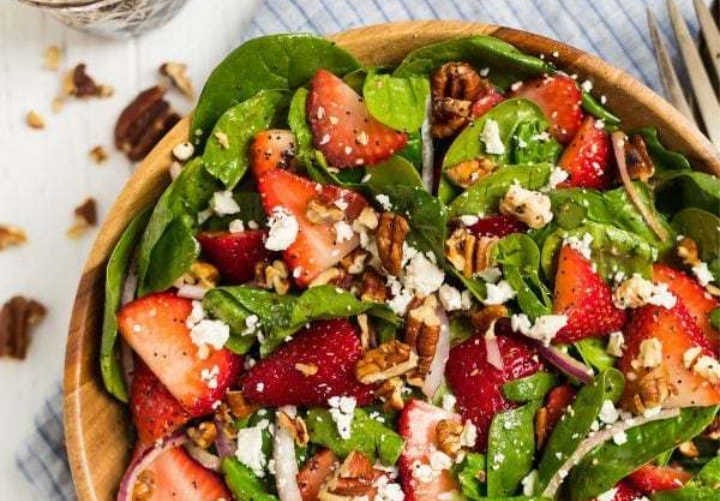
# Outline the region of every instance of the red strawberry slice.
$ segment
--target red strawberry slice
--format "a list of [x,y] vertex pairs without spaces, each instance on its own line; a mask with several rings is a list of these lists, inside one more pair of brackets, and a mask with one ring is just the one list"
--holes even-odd
[[[698,355],[713,356],[712,346],[699,329],[681,302],[677,302],[671,310],[660,306],[647,305],[633,311],[629,322],[625,329],[625,342],[627,347],[617,365],[626,376],[624,400],[629,406],[634,395],[638,394],[643,382],[658,380],[668,382],[670,396],[661,404],[666,408],[715,405],[720,403],[720,384],[714,384],[691,368],[686,368],[684,358],[690,348],[700,349]],[[640,363],[644,360],[639,358],[641,343],[654,337],[662,346],[662,358],[659,365],[646,368]]]
[[213,472],[203,467],[189,456],[182,447],[176,447],[168,450],[155,459],[140,475],[138,482],[142,482],[144,487],[149,487],[150,493],[141,499],[149,501],[216,501],[221,499],[230,500],[232,496],[221,479]]
[[407,134],[396,131],[384,125],[371,116],[361,97],[341,79],[329,72],[321,69],[317,71],[310,84],[310,91],[307,102],[307,114],[312,131],[314,144],[325,156],[330,165],[339,168],[349,168],[364,165],[372,165],[382,162],[404,147],[407,141]]
[[505,100],[505,97],[492,86],[489,91],[483,96],[475,100],[472,104],[470,113],[473,118],[479,118],[499,103]]
[[611,501],[638,501],[643,499],[643,493],[632,486],[629,481],[625,480],[621,480],[615,487],[615,494]]
[[203,254],[208,261],[218,268],[223,282],[229,284],[241,284],[254,278],[256,264],[270,259],[273,254],[264,247],[264,240],[267,234],[266,230],[249,230],[237,233],[223,232],[206,232],[198,234],[197,238],[202,248]]
[[269,170],[278,168],[283,169],[288,169],[292,167],[295,154],[295,136],[290,130],[272,129],[259,132],[255,136],[250,151],[250,161],[251,167],[256,179]]
[[552,389],[548,394],[544,407],[547,411],[546,418],[546,423],[547,427],[545,432],[548,437],[554,427],[560,419],[569,405],[573,402],[576,392],[572,386],[566,383]]
[[137,430],[140,443],[144,445],[149,445],[161,438],[166,437],[186,423],[191,417],[178,401],[143,362],[136,358],[135,369],[130,389],[130,409],[134,424]]
[[303,501],[310,501],[318,499],[318,495],[323,484],[327,480],[338,465],[338,460],[334,453],[328,449],[320,449],[315,455],[308,460],[299,472],[297,476],[297,480]]
[[680,488],[692,478],[691,474],[683,470],[668,466],[659,466],[647,464],[632,473],[627,477],[627,481],[633,486],[645,494],[651,494],[658,491],[674,490]]
[[540,107],[551,124],[550,132],[561,144],[567,144],[577,133],[583,118],[583,112],[581,107],[582,95],[575,80],[565,75],[557,74],[556,75],[540,77],[526,81],[516,90],[511,93],[511,97],[518,97],[528,99],[534,102]]
[[611,147],[609,135],[604,129],[598,128],[598,123],[595,118],[588,116],[583,122],[577,134],[563,152],[559,160],[559,166],[569,173],[569,178],[561,184],[560,187],[578,187],[598,189],[605,189],[609,187],[615,177],[615,166],[610,162],[611,156]]
[[560,343],[573,342],[588,337],[606,335],[621,328],[626,321],[626,313],[613,304],[611,287],[592,269],[592,263],[569,245],[565,245],[560,250],[556,275],[553,303],[553,313],[567,315],[568,319],[566,326],[559,331],[553,341]]
[[662,264],[655,264],[653,268],[653,281],[667,284],[668,288],[684,305],[702,332],[712,343],[716,353],[720,352],[720,332],[711,325],[709,316],[712,311],[720,306],[720,302],[707,293],[703,287],[693,278],[683,272]]
[[126,305],[118,314],[119,329],[122,336],[168,390],[193,417],[203,415],[211,412],[213,404],[222,399],[229,386],[234,383],[242,366],[242,358],[225,349],[212,351],[204,360],[198,356],[198,347],[192,342],[186,320],[192,310],[192,301],[167,293],[157,293],[142,297]]
[[490,236],[503,237],[513,233],[521,233],[527,231],[527,226],[513,216],[500,214],[498,215],[493,215],[482,218],[468,228],[470,232],[477,236]]
[[459,492],[459,487],[453,474],[448,470],[442,470],[430,481],[417,474],[418,468],[427,467],[430,463],[430,457],[432,452],[438,449],[438,438],[436,432],[438,422],[442,420],[449,420],[460,421],[460,417],[456,414],[422,401],[413,399],[406,403],[401,413],[398,424],[398,431],[406,441],[404,449],[398,464],[401,485],[405,494],[405,501],[434,501],[455,492]]
[[[496,413],[513,408],[515,405],[504,397],[501,388],[504,383],[533,374],[540,369],[542,365],[535,352],[524,340],[506,335],[497,335],[497,343],[503,362],[503,371],[488,363],[484,333],[475,336],[457,345],[451,349],[445,372],[447,381],[457,399],[457,408],[463,418],[471,420],[476,427],[478,435],[477,448],[484,451],[487,444],[487,436],[492,419]],[[496,323],[495,333],[508,333],[510,329],[509,323],[503,321]]]
[[315,322],[295,335],[293,339],[280,347],[267,357],[259,362],[241,378],[242,392],[246,399],[253,403],[266,406],[296,405],[301,406],[326,406],[329,398],[335,396],[348,396],[355,397],[358,405],[366,405],[373,400],[373,387],[359,383],[355,377],[355,365],[362,355],[358,329],[347,320],[342,319]]
[[331,185],[321,185],[299,176],[283,170],[270,170],[259,179],[258,187],[266,213],[270,216],[276,208],[282,207],[292,214],[298,222],[299,231],[295,240],[284,253],[284,260],[293,271],[296,283],[301,286],[305,286],[320,273],[336,264],[346,255],[359,245],[359,239],[356,234],[350,239],[338,241],[335,223],[331,221],[314,223],[307,216],[308,206],[311,201],[318,201],[321,205],[344,208],[345,222],[350,225],[367,205],[367,201],[358,193]]

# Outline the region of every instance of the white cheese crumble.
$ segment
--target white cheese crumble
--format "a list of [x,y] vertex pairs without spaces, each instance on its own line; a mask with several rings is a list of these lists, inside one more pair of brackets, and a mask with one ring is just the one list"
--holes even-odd
[[714,276],[710,271],[706,262],[701,261],[693,266],[691,270],[699,282],[703,287],[707,286],[710,282],[714,281]]
[[560,314],[547,315],[543,315],[535,319],[535,323],[531,323],[527,315],[523,313],[520,314],[513,314],[511,317],[511,327],[515,332],[519,332],[531,338],[541,341],[544,345],[548,346],[552,340],[563,327],[567,324],[568,316]]
[[619,414],[614,404],[611,400],[607,399],[603,401],[598,417],[601,421],[607,424],[611,424],[616,422],[619,418]]
[[439,289],[443,283],[445,278],[445,274],[429,257],[424,254],[418,252],[413,255],[408,264],[405,271],[404,283],[406,287],[424,296],[430,295]]
[[593,86],[593,84],[589,79],[588,81],[587,79],[582,82],[580,86],[583,91],[588,93],[592,90]]
[[389,211],[392,210],[392,205],[389,196],[385,194],[378,194],[375,198],[376,200],[385,211]]
[[582,255],[585,259],[590,260],[591,258],[591,245],[593,240],[593,236],[588,233],[585,233],[580,237],[573,235],[565,237],[563,241],[563,245],[567,245]]
[[259,425],[253,427],[243,428],[237,431],[237,442],[238,446],[235,452],[235,457],[243,464],[252,470],[257,477],[262,478],[265,476],[265,467],[267,464],[267,459],[262,449],[263,444],[262,429]]
[[551,210],[551,200],[546,194],[536,191],[526,189],[517,183],[513,183],[510,187],[501,201],[499,207],[501,213],[514,216],[532,228],[537,229],[541,228],[548,224],[553,218],[553,214]]
[[268,250],[280,251],[285,250],[296,240],[299,229],[299,225],[295,217],[283,207],[278,206],[273,209],[268,222],[269,231],[265,246]]
[[692,370],[712,383],[717,384],[720,380],[720,363],[714,357],[706,355],[701,355],[695,362],[692,368]]
[[698,347],[697,345],[686,350],[683,354],[683,364],[686,369],[690,369],[693,365],[698,357],[702,354],[702,348]]
[[229,232],[234,234],[237,233],[241,233],[245,231],[245,226],[243,221],[239,219],[234,219],[229,223],[228,230]]
[[630,308],[638,308],[647,304],[655,305],[670,309],[675,306],[677,299],[669,290],[666,283],[655,284],[650,281],[645,279],[639,274],[635,273],[632,277],[623,281],[616,289],[613,295],[613,301],[616,307],[623,309]]
[[569,178],[569,173],[565,170],[558,166],[554,166],[551,172],[548,180],[548,184],[541,190],[547,192],[556,189],[558,185],[559,185],[565,181]]
[[214,213],[220,216],[227,215],[231,215],[239,212],[240,208],[234,198],[232,192],[228,190],[214,192],[210,202],[210,207]]
[[619,488],[615,487],[609,490],[604,492],[597,496],[596,501],[613,501],[618,490],[618,489]]
[[661,341],[655,337],[651,337],[642,341],[639,347],[639,353],[638,357],[642,367],[651,369],[657,367],[662,363],[663,349]]
[[533,469],[523,478],[521,482],[523,495],[526,496],[533,496],[538,479],[538,470]]
[[376,482],[377,492],[374,498],[377,501],[402,501],[406,498],[400,484],[394,482],[390,482],[387,476],[381,475]]
[[354,236],[354,232],[351,226],[345,221],[336,221],[333,226],[335,233],[335,240],[337,244],[342,243],[346,241],[350,241]]
[[486,305],[498,305],[503,304],[516,296],[516,292],[506,280],[501,280],[496,284],[490,283],[486,283],[486,298],[482,301]]
[[456,398],[453,394],[447,393],[442,397],[442,408],[446,410],[451,412],[455,410],[454,409],[456,404]]
[[444,284],[439,288],[438,295],[439,299],[443,307],[446,311],[453,311],[462,309],[462,299],[461,292],[456,288],[448,284]]
[[496,266],[490,266],[481,271],[477,275],[486,282],[491,283],[497,283],[500,279],[502,277],[502,273],[500,269]]
[[480,219],[479,216],[475,215],[462,215],[459,219],[464,226],[472,226],[476,224]]
[[464,425],[460,437],[460,445],[463,447],[473,448],[475,446],[477,439],[477,429],[471,421],[467,420]]
[[429,460],[430,462],[430,466],[435,473],[441,472],[444,470],[448,470],[452,467],[453,463],[452,458],[443,452],[439,450],[433,450],[430,454]]
[[217,378],[220,373],[219,365],[214,365],[209,369],[205,368],[201,369],[200,377],[203,382],[211,389],[216,389],[218,386],[218,382]]
[[217,350],[221,350],[230,337],[230,329],[228,325],[219,320],[203,319],[196,324],[191,328],[190,335],[192,342],[201,349],[204,346],[209,346]]
[[608,342],[606,350],[609,355],[616,357],[620,357],[623,355],[623,351],[625,347],[625,342],[623,333],[620,331],[616,331],[611,333],[610,333]]
[[626,443],[627,441],[627,435],[625,431],[618,431],[617,433],[613,434],[612,438],[613,442],[617,445],[622,445]]
[[416,480],[421,483],[430,483],[436,478],[436,474],[430,465],[415,461],[412,465],[412,477]]
[[338,433],[341,438],[348,440],[351,436],[352,423],[357,400],[354,397],[340,396],[333,396],[328,399],[329,413],[336,424]]
[[501,155],[505,153],[505,146],[500,136],[499,126],[496,120],[487,119],[484,126],[481,136],[481,140],[485,145],[485,149],[486,153],[491,154]]

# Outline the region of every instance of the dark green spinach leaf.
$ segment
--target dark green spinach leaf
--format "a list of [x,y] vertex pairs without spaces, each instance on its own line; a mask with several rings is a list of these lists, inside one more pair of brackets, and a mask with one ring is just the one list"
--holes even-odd
[[657,129],[650,127],[635,130],[630,134],[639,134],[644,138],[648,151],[656,167],[660,169],[668,169],[675,170],[684,169],[691,170],[691,164],[684,155],[667,149],[662,145],[658,137]]
[[237,501],[276,501],[279,499],[275,495],[268,493],[266,487],[262,481],[246,466],[233,457],[226,457],[222,460],[221,467],[225,482],[228,487]]
[[683,170],[660,172],[656,173],[656,198],[659,209],[664,212],[671,215],[683,209],[692,207],[704,210],[720,217],[720,178],[704,172]]
[[529,376],[511,381],[502,385],[502,390],[505,397],[513,401],[518,402],[541,401],[545,396],[557,383],[557,377],[555,374],[543,371],[539,371],[534,374]]
[[609,111],[588,92],[582,92],[582,108],[588,113],[596,118],[601,119],[606,125],[613,126],[617,126],[621,123],[621,119]]
[[430,86],[428,78],[424,76],[417,76],[397,77],[386,74],[380,74],[371,70],[364,81],[363,90],[364,100],[371,115],[380,122],[394,129],[408,132],[418,130],[425,118],[430,91]]

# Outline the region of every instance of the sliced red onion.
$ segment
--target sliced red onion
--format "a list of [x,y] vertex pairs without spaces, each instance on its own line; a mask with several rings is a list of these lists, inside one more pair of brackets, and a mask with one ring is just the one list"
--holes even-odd
[[189,284],[182,284],[178,289],[177,294],[179,297],[196,300],[201,300],[205,295],[208,289],[199,285]]
[[189,441],[184,444],[185,449],[192,458],[204,467],[208,469],[216,472],[220,471],[221,462],[221,458],[213,454]]
[[611,134],[613,149],[617,164],[621,180],[628,196],[641,214],[643,218],[656,235],[664,242],[668,240],[669,236],[665,228],[660,224],[651,210],[647,207],[638,193],[629,175],[627,168],[624,147],[627,136],[621,131],[616,131]]
[[496,337],[493,332],[489,332],[484,335],[487,362],[498,370],[504,370],[504,364],[503,360]]
[[217,437],[215,443],[218,454],[222,458],[234,456],[237,449],[237,444],[235,439],[231,438],[229,434],[226,431],[226,426],[220,417],[216,415],[214,421],[217,431]]
[[123,306],[134,300],[138,284],[138,276],[136,272],[136,263],[134,259],[128,268],[128,271],[125,277],[123,284],[121,296],[121,305]]
[[678,416],[680,413],[679,409],[667,409],[651,416],[644,416],[636,417],[631,420],[621,421],[613,425],[596,432],[591,436],[582,441],[574,451],[557,471],[550,480],[547,486],[541,495],[545,498],[554,498],[568,472],[581,461],[584,456],[593,450],[598,446],[608,441],[615,435],[626,431],[637,426],[640,426],[653,421],[670,419]]
[[[273,457],[275,464],[275,469],[276,487],[280,501],[302,501],[302,497],[297,480],[298,470],[296,459],[294,438],[290,431],[280,424],[280,420],[276,419],[273,449]],[[284,406],[278,410],[291,417],[296,417],[296,408],[293,406]]]
[[123,378],[127,388],[130,388],[133,378],[135,367],[134,353],[128,344],[120,337],[120,362],[122,369]]
[[431,99],[429,96],[426,102],[426,109],[425,118],[422,123],[420,131],[422,144],[421,155],[422,153],[422,177],[423,183],[428,191],[432,193],[435,185],[434,174],[434,148],[430,121],[432,112]]
[[133,501],[133,489],[140,473],[145,470],[161,455],[168,450],[181,446],[187,441],[187,437],[183,434],[179,433],[165,439],[153,446],[148,447],[136,456],[128,467],[121,481],[117,497],[117,501]]
[[594,374],[593,370],[589,367],[561,350],[553,346],[546,346],[541,342],[534,340],[535,345],[537,346],[538,350],[545,360],[562,372],[586,384],[592,381]]
[[432,398],[440,387],[445,383],[445,369],[450,350],[450,334],[449,321],[445,312],[441,305],[438,304],[435,311],[440,321],[440,331],[433,359],[431,363],[422,388],[423,394],[430,398]]

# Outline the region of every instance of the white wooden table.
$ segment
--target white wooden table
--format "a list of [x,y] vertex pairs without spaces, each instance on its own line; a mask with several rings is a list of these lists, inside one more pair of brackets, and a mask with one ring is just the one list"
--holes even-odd
[[[3,442],[0,448],[0,500],[32,499],[30,488],[15,466],[14,453],[33,428],[33,418],[47,396],[58,388],[62,372],[66,332],[79,272],[94,235],[94,231],[77,241],[68,239],[64,233],[72,221],[72,209],[89,195],[97,198],[101,219],[131,172],[133,166],[112,147],[112,129],[119,112],[137,92],[157,82],[157,67],[165,61],[186,62],[196,87],[200,88],[214,65],[230,50],[236,46],[256,6],[256,0],[193,0],[168,24],[140,38],[123,41],[104,40],[67,29],[46,14],[10,0],[0,0],[0,223],[22,226],[28,233],[29,241],[26,245],[0,252],[0,303],[18,293],[38,299],[48,307],[48,315],[35,332],[27,358],[23,363],[0,358],[0,428]],[[68,102],[61,113],[54,115],[50,110],[50,102],[58,92],[61,74],[42,69],[42,56],[45,48],[53,43],[65,49],[65,69],[79,62],[87,63],[88,73],[101,82],[115,86],[115,96],[110,99]],[[46,130],[30,130],[23,119],[29,109],[35,109],[46,117]],[[87,152],[99,143],[112,153],[110,159],[101,166],[94,165]],[[187,112],[193,105],[172,91],[168,97],[179,111]]]

